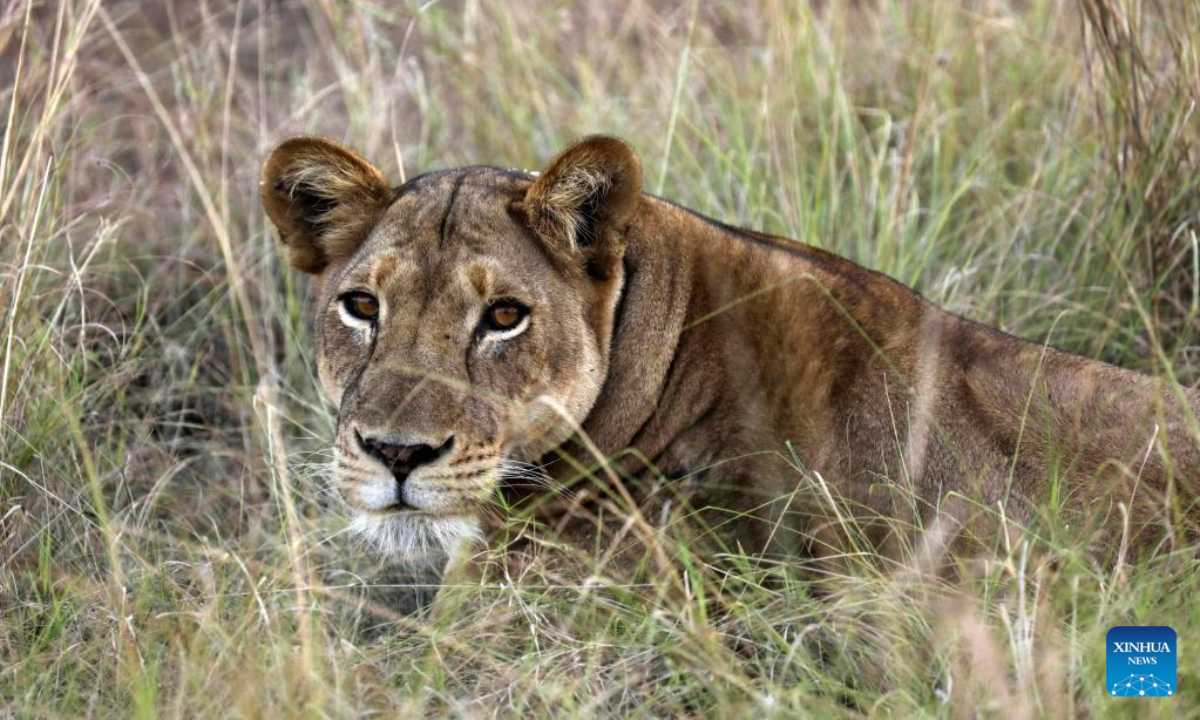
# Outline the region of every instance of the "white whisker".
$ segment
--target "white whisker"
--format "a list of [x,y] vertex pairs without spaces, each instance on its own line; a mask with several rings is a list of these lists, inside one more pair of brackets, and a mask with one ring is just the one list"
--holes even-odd
[[499,464],[498,473],[500,478],[506,480],[523,480],[546,488],[554,492],[568,496],[572,496],[572,491],[560,482],[549,476],[544,469],[546,465],[539,465],[506,459]]

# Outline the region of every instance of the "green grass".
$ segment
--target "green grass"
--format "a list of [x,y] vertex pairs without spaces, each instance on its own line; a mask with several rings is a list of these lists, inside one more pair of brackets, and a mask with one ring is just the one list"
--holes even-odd
[[[569,139],[595,131],[621,134],[641,151],[648,188],[712,216],[822,246],[899,278],[946,308],[1037,341],[1192,384],[1200,378],[1200,115],[1200,10],[1189,0],[790,3],[713,0],[682,5],[542,2],[41,2],[15,1],[0,8],[0,715],[184,716],[505,715],[947,716],[1200,715],[1197,546],[1178,543],[1131,566],[1096,565],[1064,522],[998,551],[983,568],[954,584],[860,555],[819,591],[788,567],[721,575],[665,538],[688,592],[659,594],[614,583],[567,587],[536,571],[499,585],[451,587],[427,615],[409,615],[390,569],[344,535],[345,515],[324,471],[333,419],[319,398],[307,336],[306,281],[285,268],[256,199],[260,159],[289,133],[322,133],[351,143],[397,179],[429,169],[472,163],[536,168]],[[1169,701],[1119,702],[1103,695],[1105,631],[1117,624],[1171,624],[1180,635],[1179,695]]]

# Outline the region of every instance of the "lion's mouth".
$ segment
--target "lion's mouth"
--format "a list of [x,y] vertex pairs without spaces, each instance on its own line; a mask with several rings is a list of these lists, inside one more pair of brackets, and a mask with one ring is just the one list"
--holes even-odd
[[379,508],[360,508],[360,511],[379,518],[395,517],[395,516],[435,518],[450,514],[424,509],[411,504],[401,499],[387,506]]
[[390,466],[376,458],[364,454],[341,451],[338,456],[335,472],[349,506],[376,521],[432,521],[458,515],[475,516],[490,501],[496,488],[496,472],[491,456],[478,451],[449,462],[427,463],[414,463],[411,469]]
[[400,497],[391,504],[381,507],[357,507],[359,511],[380,519],[396,517],[435,519],[460,515],[471,512],[471,506],[475,503],[465,503],[460,500],[451,507],[423,507],[409,502]]

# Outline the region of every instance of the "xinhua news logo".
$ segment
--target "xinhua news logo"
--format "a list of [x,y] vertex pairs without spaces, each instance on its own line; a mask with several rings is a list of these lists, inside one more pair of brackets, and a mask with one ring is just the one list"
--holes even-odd
[[1166,626],[1118,626],[1109,630],[1106,639],[1106,688],[1109,696],[1126,697],[1171,697],[1176,693],[1177,669],[1177,638],[1174,630]]

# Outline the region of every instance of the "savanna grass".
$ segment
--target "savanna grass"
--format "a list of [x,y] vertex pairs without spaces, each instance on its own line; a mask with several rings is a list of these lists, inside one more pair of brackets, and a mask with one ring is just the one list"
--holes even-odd
[[[909,283],[951,310],[1034,340],[1191,384],[1200,379],[1198,131],[1200,16],[1191,0],[744,2],[655,3],[423,2],[16,0],[0,7],[0,679],[0,713],[18,715],[258,716],[391,714],[480,715],[1039,716],[1200,714],[1198,666],[1181,655],[1178,697],[1135,706],[1103,696],[1103,634],[1114,624],[1171,624],[1183,649],[1200,646],[1194,505],[1178,498],[1176,532],[1153,554],[1100,565],[1048,498],[1043,523],[951,582],[923,571],[937,538],[889,564],[863,547],[820,583],[786,564],[757,564],[733,551],[715,568],[667,533],[655,540],[676,574],[636,586],[603,576],[575,586],[535,567],[498,585],[449,587],[430,610],[411,612],[433,594],[427,581],[372,557],[344,532],[346,518],[324,472],[333,417],[319,397],[306,328],[306,280],[285,269],[257,201],[258,164],[273,143],[292,133],[321,133],[351,143],[398,180],[425,170],[475,162],[536,168],[567,140],[592,131],[622,134],[642,152],[648,188],[715,217],[827,248]],[[845,512],[834,490],[798,465],[797,492],[815,493],[832,517]]]

